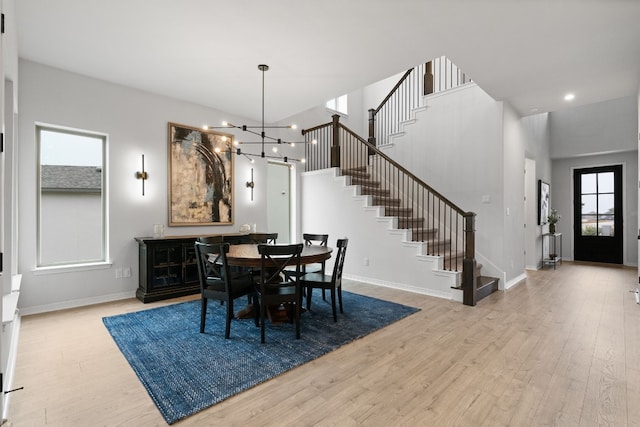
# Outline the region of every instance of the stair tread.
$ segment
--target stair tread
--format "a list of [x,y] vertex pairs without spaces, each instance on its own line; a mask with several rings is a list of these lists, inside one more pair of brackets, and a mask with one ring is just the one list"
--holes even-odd
[[477,279],[476,297],[478,302],[498,290],[498,283],[499,279],[497,278],[485,276],[479,276]]
[[495,286],[497,290],[497,286],[499,279],[494,277],[484,276],[479,276],[477,280],[478,282],[478,289],[479,289],[486,286]]

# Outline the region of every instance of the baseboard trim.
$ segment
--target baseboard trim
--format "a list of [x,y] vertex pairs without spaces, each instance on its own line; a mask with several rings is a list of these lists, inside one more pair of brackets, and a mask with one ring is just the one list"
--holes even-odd
[[96,297],[72,300],[58,303],[22,308],[20,309],[22,316],[49,312],[97,304],[115,301],[132,298],[135,298],[136,294],[136,290],[123,292]]
[[517,286],[517,285],[526,281],[526,273],[523,273],[506,283],[504,289],[505,291],[513,287]]
[[443,292],[439,292],[434,290],[421,288],[409,285],[364,277],[345,274],[343,277],[347,279],[365,283],[399,290],[406,291],[449,300],[455,299],[453,293]]

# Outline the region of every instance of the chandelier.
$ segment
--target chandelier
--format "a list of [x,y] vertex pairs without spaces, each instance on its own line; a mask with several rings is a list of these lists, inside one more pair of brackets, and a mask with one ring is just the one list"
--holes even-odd
[[236,144],[261,144],[261,155],[243,152],[239,147],[235,147],[235,153],[246,157],[253,163],[253,159],[249,157],[269,158],[283,160],[284,162],[295,161],[305,162],[305,158],[298,159],[280,155],[265,155],[265,144],[276,144],[276,147],[273,147],[273,152],[278,153],[277,145],[287,144],[292,147],[297,143],[306,143],[305,141],[293,142],[289,141],[285,141],[280,138],[271,137],[266,134],[265,129],[296,129],[296,125],[279,126],[271,125],[266,127],[264,116],[265,105],[264,101],[265,95],[265,80],[264,73],[269,70],[269,66],[265,64],[261,64],[257,67],[262,73],[262,100],[261,109],[262,113],[260,126],[237,125],[224,121],[221,126],[204,126],[205,130],[210,129],[238,129],[258,137],[259,141],[248,141],[236,142]]

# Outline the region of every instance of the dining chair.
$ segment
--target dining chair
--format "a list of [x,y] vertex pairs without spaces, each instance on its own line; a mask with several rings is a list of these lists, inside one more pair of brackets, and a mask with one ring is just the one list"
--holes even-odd
[[278,245],[258,244],[258,251],[261,257],[259,286],[257,290],[260,310],[259,318],[261,329],[261,343],[265,343],[265,318],[269,307],[279,307],[283,304],[293,310],[288,310],[295,324],[296,339],[300,339],[301,290],[298,274],[291,280],[283,277],[283,270],[289,265],[294,265],[297,271],[300,272],[300,257],[303,247],[302,243],[288,245]]
[[[305,246],[317,245],[321,246],[326,247],[328,242],[328,234],[321,234],[303,233],[303,241]],[[307,273],[320,273],[325,274],[325,260],[320,263],[310,264],[301,266],[300,274],[303,275]],[[287,268],[284,273],[288,277],[294,273],[293,268]],[[325,295],[325,291],[323,288],[322,293],[323,300],[326,299]]]
[[[278,233],[248,233],[248,239],[250,244],[271,244],[275,245],[278,237]],[[253,268],[252,272],[254,279],[258,280],[260,274],[260,270]]]
[[320,272],[312,273],[307,273],[300,278],[300,286],[306,289],[306,304],[307,310],[311,310],[311,304],[313,289],[330,290],[332,310],[334,322],[337,322],[336,303],[336,291],[339,303],[340,313],[343,313],[342,294],[342,287],[341,285],[344,262],[348,243],[348,238],[336,240],[338,249],[335,261],[332,275],[327,275]]
[[[255,283],[251,275],[247,273],[233,276],[230,271],[226,256],[229,249],[229,243],[215,243],[209,244],[196,241],[195,246],[201,294],[201,308],[200,333],[204,333],[208,298],[218,300],[226,305],[225,338],[229,340],[231,321],[234,316],[233,300],[246,294],[256,307],[257,301]],[[258,320],[257,311],[255,311],[255,323],[258,327]]]
[[248,236],[250,243],[257,244],[275,244],[278,237],[278,233],[250,233]]

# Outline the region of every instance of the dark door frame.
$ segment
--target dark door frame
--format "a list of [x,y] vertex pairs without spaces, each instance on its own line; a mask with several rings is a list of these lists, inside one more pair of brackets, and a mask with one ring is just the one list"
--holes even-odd
[[[623,164],[615,164],[614,165],[593,167],[577,168],[573,170],[574,198],[574,260],[579,261],[604,262],[604,263],[623,264],[624,258],[623,200]],[[583,213],[582,208],[582,192],[581,175],[598,173],[613,172],[614,176],[614,236],[599,235],[599,227],[596,226],[596,235],[583,235],[582,228]],[[607,219],[605,213],[600,213],[593,216],[598,222]],[[595,194],[600,194],[598,187]]]

